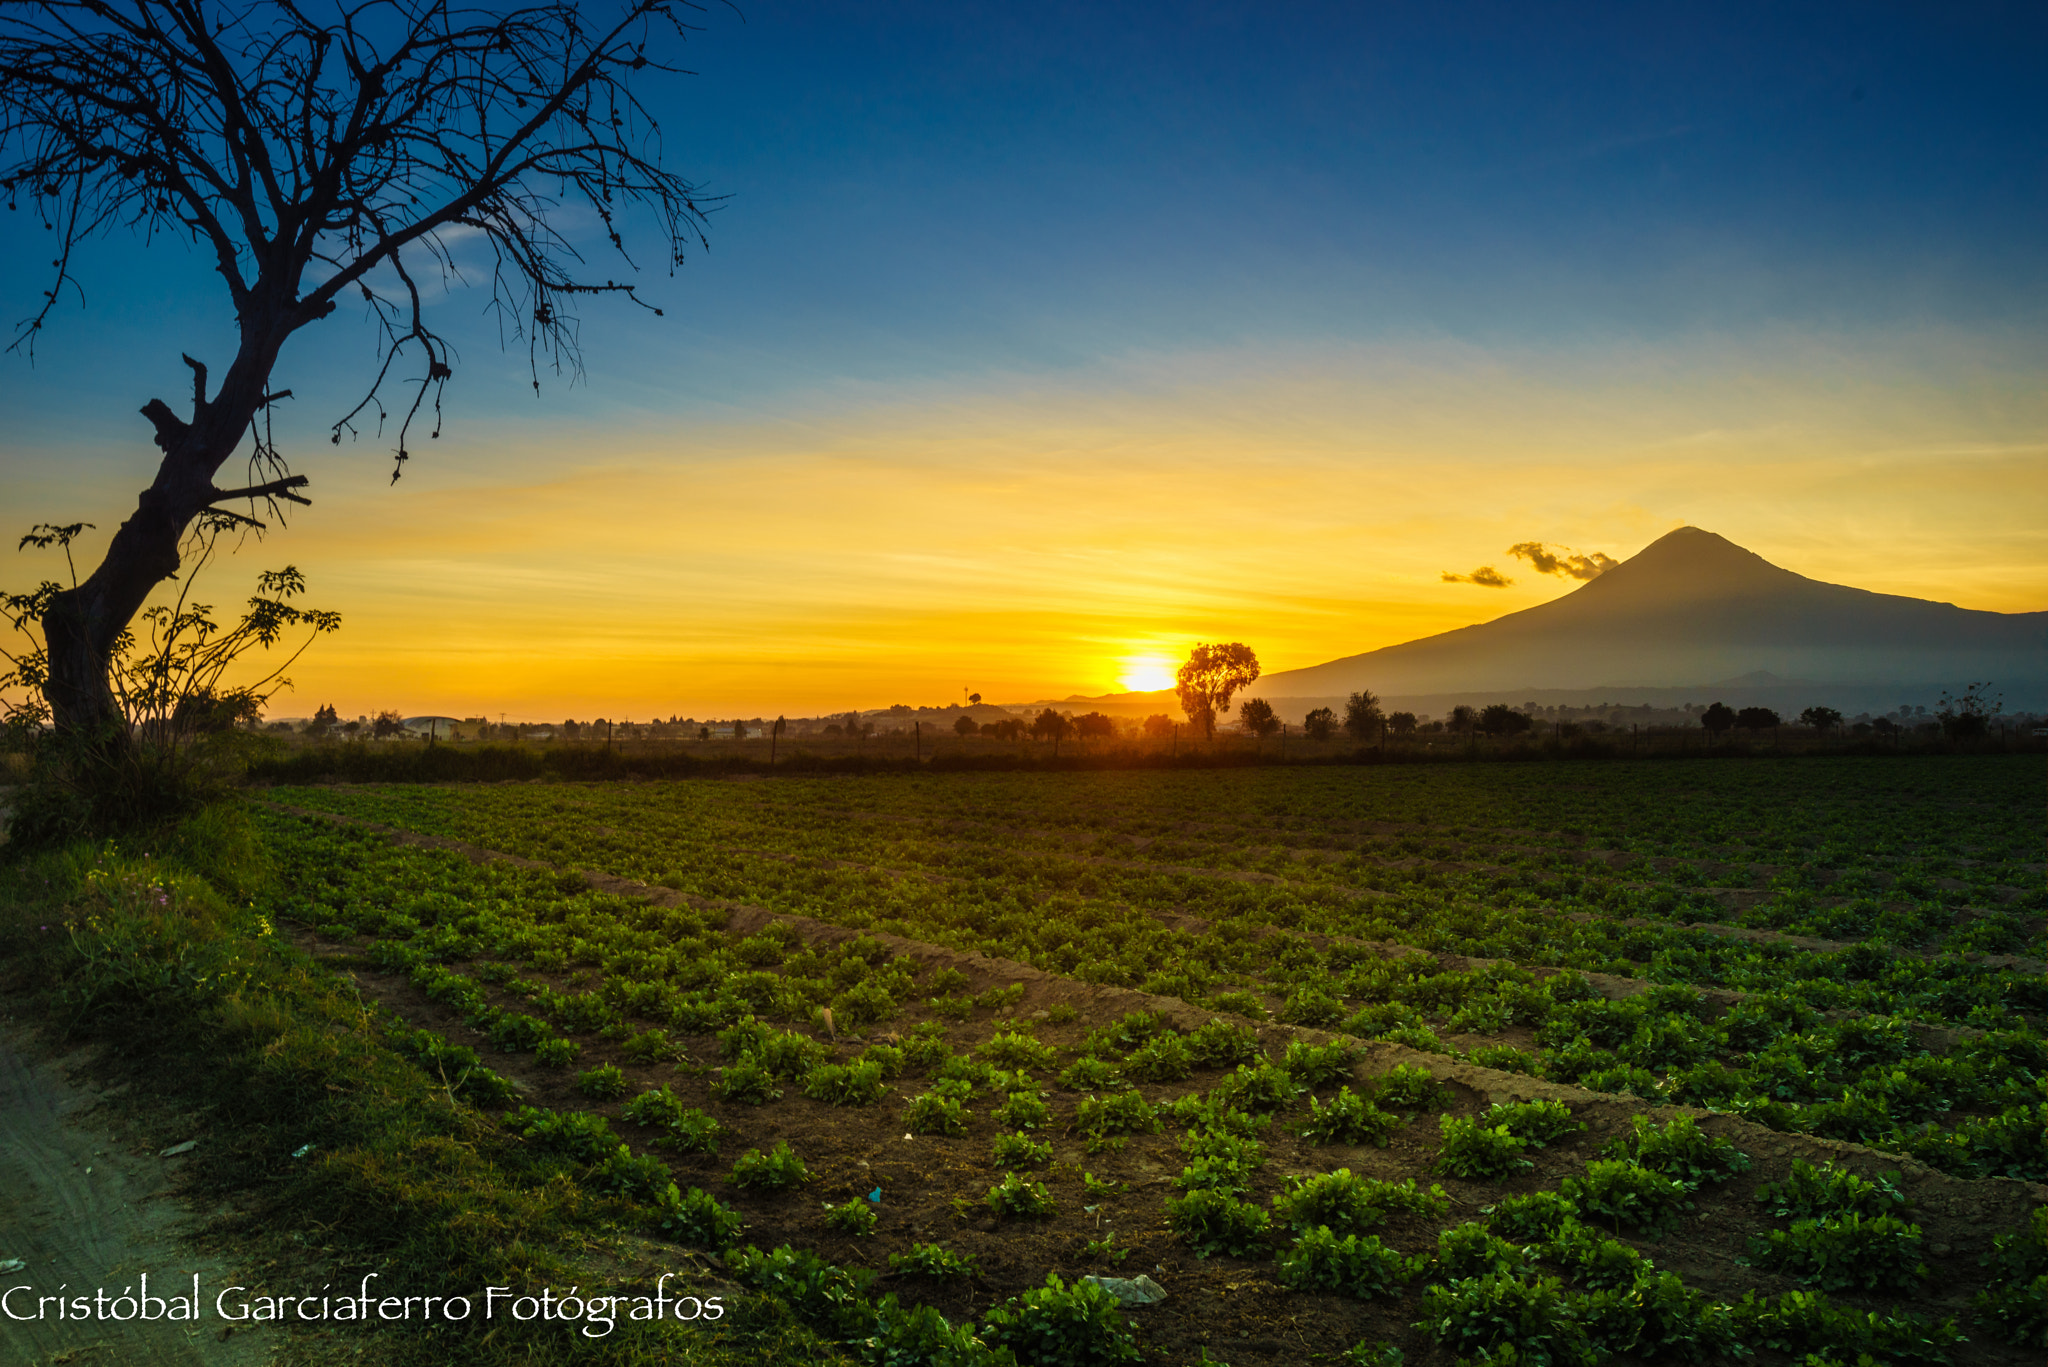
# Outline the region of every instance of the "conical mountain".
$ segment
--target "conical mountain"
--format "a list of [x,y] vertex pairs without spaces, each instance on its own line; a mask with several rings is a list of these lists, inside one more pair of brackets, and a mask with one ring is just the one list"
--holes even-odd
[[1785,570],[1709,531],[1685,526],[1562,598],[1482,624],[1302,669],[1273,674],[1261,681],[1261,692],[1272,697],[1328,697],[1364,688],[1395,695],[1493,690],[1699,685],[1762,671],[1783,678],[1849,684],[1920,684],[1986,679],[2008,684],[2048,679],[2048,612],[2005,614],[1825,583]]

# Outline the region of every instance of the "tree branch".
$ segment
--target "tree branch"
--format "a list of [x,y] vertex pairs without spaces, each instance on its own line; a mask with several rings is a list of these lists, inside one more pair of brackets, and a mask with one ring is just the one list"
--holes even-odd
[[293,475],[266,483],[233,490],[212,489],[209,494],[209,503],[216,503],[238,499],[274,498],[282,497],[305,506],[311,506],[311,501],[292,492],[309,484],[309,478],[303,475]]

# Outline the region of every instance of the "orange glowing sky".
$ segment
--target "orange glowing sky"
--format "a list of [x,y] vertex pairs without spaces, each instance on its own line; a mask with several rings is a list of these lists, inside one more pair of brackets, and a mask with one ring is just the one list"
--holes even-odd
[[[234,602],[242,575],[290,560],[347,622],[293,669],[297,689],[272,710],[289,716],[330,701],[348,715],[380,709],[519,717],[767,714],[958,701],[966,688],[999,702],[1160,686],[1194,640],[1245,639],[1272,672],[1481,621],[1570,591],[1502,554],[1510,543],[1535,538],[1624,557],[1677,524],[1700,524],[1812,577],[2005,611],[2041,608],[2047,406],[2035,377],[1974,340],[1904,338],[1890,356],[1805,339],[1533,356],[1446,345],[1137,357],[1061,386],[1004,377],[941,392],[821,396],[768,420],[611,432],[600,447],[547,423],[457,433],[394,485],[360,457],[320,465],[315,508],[215,571],[213,601]],[[1504,591],[1441,583],[1440,573],[1495,562],[1517,581]],[[110,460],[97,506],[120,506],[131,471]]]

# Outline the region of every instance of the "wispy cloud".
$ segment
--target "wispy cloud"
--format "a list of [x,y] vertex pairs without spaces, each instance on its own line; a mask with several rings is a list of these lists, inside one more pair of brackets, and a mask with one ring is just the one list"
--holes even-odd
[[1478,567],[1468,574],[1462,575],[1447,571],[1442,572],[1440,576],[1441,582],[1452,583],[1462,583],[1491,588],[1508,588],[1515,581],[1500,574],[1492,565]]

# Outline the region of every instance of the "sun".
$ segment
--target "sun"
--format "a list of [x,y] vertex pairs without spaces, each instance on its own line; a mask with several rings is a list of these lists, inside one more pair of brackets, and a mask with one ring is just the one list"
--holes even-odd
[[1132,692],[1148,692],[1173,688],[1176,676],[1174,663],[1165,657],[1155,656],[1143,656],[1123,659],[1120,663],[1118,682],[1123,689]]

